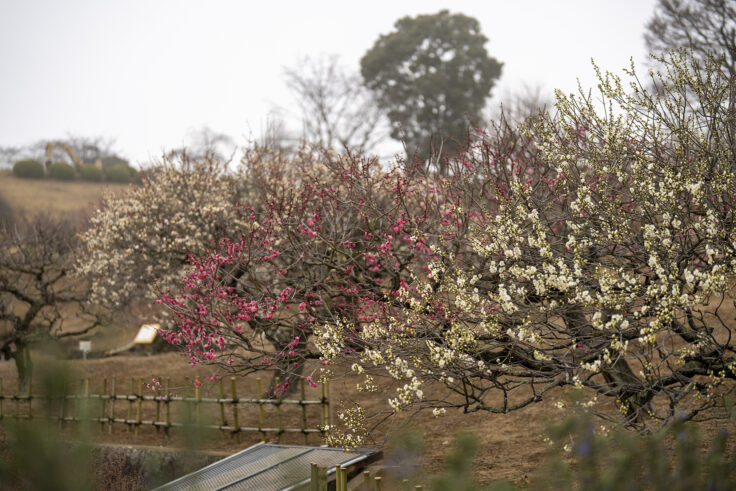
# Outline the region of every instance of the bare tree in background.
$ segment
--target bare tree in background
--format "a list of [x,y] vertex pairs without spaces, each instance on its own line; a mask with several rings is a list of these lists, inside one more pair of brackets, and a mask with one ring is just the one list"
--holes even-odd
[[554,100],[544,93],[541,86],[532,86],[524,84],[521,89],[511,92],[504,93],[500,98],[499,104],[492,105],[489,114],[489,118],[492,123],[504,120],[506,124],[515,127],[524,122],[530,117],[534,118],[548,112],[554,105]]
[[365,87],[359,74],[347,72],[340,62],[339,57],[334,55],[315,58],[305,57],[300,60],[298,67],[285,69],[286,84],[296,96],[302,112],[304,140],[328,148],[361,152],[370,152],[385,136],[386,132],[382,125],[385,119],[370,93]]
[[189,129],[181,147],[171,149],[164,152],[163,156],[164,160],[173,162],[177,161],[186,166],[195,161],[213,159],[222,162],[231,162],[235,153],[236,146],[231,136],[213,130],[207,126],[204,125],[197,129],[191,128]]
[[93,163],[100,159],[114,155],[113,147],[115,142],[114,138],[110,138],[98,135],[96,136],[84,136],[68,134],[66,138],[58,140],[59,143],[63,143],[70,146],[84,163]]
[[285,153],[291,153],[298,147],[299,141],[288,130],[284,119],[280,110],[276,109],[272,109],[267,116],[265,123],[261,126],[260,136],[255,141],[258,147],[265,148],[274,151]]
[[0,168],[11,168],[15,162],[21,159],[21,155],[23,155],[23,148],[15,146],[8,146],[4,147],[0,147]]
[[736,76],[736,0],[659,0],[654,15],[648,24],[644,37],[650,53],[660,54],[665,51],[685,47],[691,50],[695,59],[702,62],[710,53],[720,60],[721,66],[730,77]]
[[88,304],[89,289],[85,279],[71,275],[75,251],[79,249],[79,240],[76,227],[69,222],[41,216],[33,218],[0,221],[0,352],[6,358],[14,359],[18,373],[19,393],[24,394],[29,390],[32,371],[30,348],[40,342],[85,334],[102,323],[104,318]]
[[190,130],[188,133],[189,144],[187,146],[190,152],[193,152],[194,156],[198,158],[210,155],[224,161],[232,159],[236,146],[232,137],[224,133],[215,131],[205,125],[196,130]]

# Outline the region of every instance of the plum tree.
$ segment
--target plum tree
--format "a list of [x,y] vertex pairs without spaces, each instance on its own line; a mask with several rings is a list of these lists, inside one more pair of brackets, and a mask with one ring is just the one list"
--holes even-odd
[[[378,391],[380,375],[398,384],[386,401],[395,412],[409,407],[432,408],[438,416],[451,407],[471,411],[509,412],[552,396],[558,387],[583,387],[588,399],[581,403],[604,419],[644,431],[676,420],[721,417],[736,374],[732,289],[736,265],[734,137],[733,83],[712,58],[705,64],[685,53],[673,53],[660,60],[665,68],[652,93],[631,67],[629,85],[613,74],[599,72],[601,104],[584,92],[577,96],[557,95],[557,114],[538,114],[518,130],[502,124],[478,132],[472,147],[448,160],[445,172],[434,172],[408,161],[387,170],[371,159],[306,148],[290,156],[261,150],[247,152],[238,180],[220,175],[224,188],[214,186],[198,198],[204,220],[168,229],[174,223],[200,219],[197,213],[173,221],[154,207],[136,203],[134,220],[97,220],[97,234],[107,237],[134,237],[149,226],[163,241],[178,240],[183,252],[145,252],[159,243],[147,239],[95,253],[125,255],[131,263],[110,261],[111,267],[126,269],[142,259],[166,272],[159,300],[175,313],[166,338],[184,348],[193,362],[215,363],[238,373],[279,367],[282,382],[269,390],[286,392],[297,377],[330,377],[330,364],[346,363],[362,378],[361,389]],[[305,360],[319,358],[323,368],[303,374]],[[186,225],[198,242],[186,243],[179,238]],[[360,427],[358,410],[343,415]],[[444,386],[445,392],[424,390],[427,384]],[[182,264],[187,246],[192,253],[187,266]]]

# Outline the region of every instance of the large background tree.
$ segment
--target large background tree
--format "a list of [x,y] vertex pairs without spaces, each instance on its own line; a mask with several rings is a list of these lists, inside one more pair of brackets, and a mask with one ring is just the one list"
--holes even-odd
[[[367,86],[376,93],[379,106],[386,111],[392,124],[391,137],[405,142],[409,154],[424,158],[444,145],[445,150],[454,153],[462,147],[469,121],[477,121],[496,79],[500,76],[502,64],[488,55],[485,45],[488,40],[481,32],[479,22],[471,17],[443,10],[436,14],[402,18],[396,22],[394,32],[381,36],[361,60],[361,72]],[[448,149],[447,141],[455,142]]]
[[661,53],[668,50],[685,47],[691,50],[695,58],[702,62],[709,55],[713,55],[720,59],[722,67],[729,76],[736,76],[736,1],[730,0],[659,0],[654,15],[647,25],[645,39],[648,50],[653,53]]

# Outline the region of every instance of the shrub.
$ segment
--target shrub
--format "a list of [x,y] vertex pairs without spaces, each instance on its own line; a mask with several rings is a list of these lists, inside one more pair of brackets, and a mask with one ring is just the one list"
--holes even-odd
[[74,167],[64,162],[55,162],[50,166],[49,171],[49,176],[54,179],[69,181],[70,180],[74,180],[76,177],[76,172]]
[[24,178],[30,178],[39,179],[44,177],[44,166],[40,161],[34,160],[22,160],[15,163],[13,168],[13,172],[16,176]]
[[89,443],[88,428],[84,420],[74,433],[76,444],[64,440],[57,424],[51,421],[52,416],[59,414],[59,404],[60,398],[71,381],[68,367],[56,359],[48,358],[54,361],[38,363],[34,385],[38,381],[40,391],[50,397],[49,403],[40,406],[39,420],[14,420],[4,419],[2,428],[7,444],[0,444],[0,488],[10,490],[31,489],[78,490],[94,490],[94,476],[92,472],[92,449]]
[[131,182],[138,184],[142,184],[143,177],[140,170],[139,172],[139,170],[129,166],[129,168],[131,175]]
[[128,161],[119,157],[112,155],[114,156],[109,156],[101,158],[101,164],[103,169],[107,169],[119,165],[128,166]]
[[[723,490],[732,489],[736,478],[736,457],[728,449],[729,433],[723,426],[704,446],[700,428],[691,422],[676,421],[667,427],[643,436],[627,431],[620,427],[609,433],[597,431],[592,415],[582,411],[576,413],[550,428],[550,452],[529,489],[539,490],[556,489],[605,489],[613,491],[635,489],[668,490],[701,489]],[[731,407],[729,414],[733,421],[734,414]],[[575,398],[582,403],[579,393]]]
[[85,164],[80,167],[80,175],[83,180],[87,181],[98,182],[102,180],[102,170],[92,164]]
[[114,166],[110,167],[105,170],[105,176],[107,180],[111,182],[126,183],[130,182],[131,178],[131,170],[127,165],[119,164]]

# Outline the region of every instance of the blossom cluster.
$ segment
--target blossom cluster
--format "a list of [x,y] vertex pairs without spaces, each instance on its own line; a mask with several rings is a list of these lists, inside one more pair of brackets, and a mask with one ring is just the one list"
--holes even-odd
[[[402,303],[385,301],[371,322],[349,328],[356,338],[357,373],[369,373],[377,367],[399,382],[398,394],[387,401],[397,411],[414,404],[437,408],[437,401],[425,400],[422,382],[439,381],[451,392],[442,407],[505,412],[539,401],[553,388],[567,385],[589,388],[587,407],[631,427],[644,428],[682,418],[724,416],[723,397],[734,389],[733,302],[730,296],[736,274],[736,181],[735,156],[723,133],[728,127],[728,82],[713,71],[706,76],[682,54],[668,58],[670,72],[660,78],[660,93],[651,94],[630,71],[634,84],[625,92],[620,78],[601,73],[601,94],[609,110],[602,112],[590,97],[558,95],[558,114],[538,117],[519,130],[515,151],[488,132],[472,146],[442,185],[445,223],[463,224],[457,230],[432,236],[434,255],[425,272],[414,277],[397,294]],[[617,417],[605,409],[605,400],[614,399],[620,410]],[[427,239],[429,231],[414,229],[413,236]],[[488,397],[499,390],[503,398]]]

